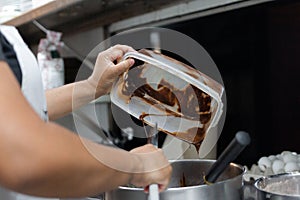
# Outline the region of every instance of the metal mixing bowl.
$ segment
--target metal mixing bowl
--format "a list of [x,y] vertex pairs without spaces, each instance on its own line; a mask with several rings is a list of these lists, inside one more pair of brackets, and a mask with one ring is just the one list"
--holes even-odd
[[273,175],[265,177],[263,177],[257,180],[254,185],[257,189],[258,191],[258,195],[257,199],[260,200],[270,199],[271,200],[300,200],[300,173],[294,172],[292,173],[288,173]]
[[[187,160],[178,160],[172,162],[173,171],[170,184],[168,189],[160,194],[160,200],[170,200],[174,199],[179,200],[228,200],[241,200],[243,182],[242,181],[242,177],[244,172],[244,168],[242,166],[232,163],[228,166],[224,172],[220,175],[218,179],[214,184],[210,185],[199,185],[201,180],[202,180],[203,174],[208,173],[207,172],[215,161],[214,160],[185,159]],[[112,191],[105,194],[105,200],[147,200],[147,194],[145,194],[142,188],[123,187],[119,187],[118,189]],[[185,182],[186,187],[181,187],[183,178],[184,176]]]

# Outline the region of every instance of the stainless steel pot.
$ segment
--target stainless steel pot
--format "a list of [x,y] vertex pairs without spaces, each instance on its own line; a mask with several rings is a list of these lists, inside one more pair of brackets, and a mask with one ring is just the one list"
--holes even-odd
[[285,174],[270,175],[272,176],[263,177],[257,180],[254,185],[257,190],[258,190],[257,195],[257,200],[264,200],[268,199],[273,200],[300,200],[300,173],[283,173]]
[[[242,166],[232,163],[227,167],[225,171],[221,174],[215,183],[211,185],[199,185],[202,179],[204,173],[205,175],[215,161],[213,160],[185,159],[187,160],[178,160],[172,162],[173,171],[170,184],[168,189],[160,194],[160,200],[172,200],[170,199],[182,200],[240,200],[242,195],[242,188],[243,184],[242,177],[244,172],[244,168]],[[120,187],[118,189],[105,193],[105,200],[147,200],[147,194],[145,194],[142,188]],[[184,178],[186,187],[181,187]]]

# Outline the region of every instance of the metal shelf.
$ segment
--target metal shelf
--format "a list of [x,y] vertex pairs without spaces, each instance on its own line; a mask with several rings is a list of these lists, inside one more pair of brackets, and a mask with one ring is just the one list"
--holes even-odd
[[54,12],[72,5],[73,4],[77,3],[81,0],[61,0],[59,1],[50,1],[50,2],[39,7],[31,10],[20,15],[12,19],[5,22],[4,24],[9,25],[15,26],[19,26],[29,22],[33,20]]
[[[55,0],[57,1],[52,1],[38,8],[25,13],[4,23],[4,24],[9,25],[17,26],[25,41],[29,44],[36,44],[40,38],[44,36],[44,33],[39,30],[32,22],[32,20],[36,20],[48,29],[62,32],[66,35],[69,35],[97,27],[110,25],[112,23],[159,9],[174,5],[182,0],[137,0]],[[185,0],[186,2],[190,0]]]

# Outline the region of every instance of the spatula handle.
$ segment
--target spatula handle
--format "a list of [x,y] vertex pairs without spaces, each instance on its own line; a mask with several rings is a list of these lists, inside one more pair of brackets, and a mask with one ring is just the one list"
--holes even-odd
[[151,184],[149,187],[149,191],[148,200],[159,200],[159,194],[158,185],[156,184]]
[[225,169],[229,164],[231,162],[236,159],[236,158],[245,147],[249,144],[251,140],[249,135],[248,133],[243,131],[240,131],[236,133],[235,137],[223,152],[217,160],[212,166],[207,174],[204,178],[206,183],[214,183],[217,179],[219,176]]

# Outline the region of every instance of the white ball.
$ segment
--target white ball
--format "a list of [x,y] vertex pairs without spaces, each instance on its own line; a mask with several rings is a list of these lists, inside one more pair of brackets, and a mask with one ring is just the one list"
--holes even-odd
[[252,165],[250,170],[252,174],[261,174],[261,172],[260,168],[256,165],[254,165],[256,164]]
[[290,151],[284,151],[279,155],[285,156],[284,155],[293,153]]
[[276,158],[280,160],[283,160],[283,156],[281,154],[277,154],[279,155],[276,155]]
[[270,161],[274,161],[277,157],[275,155],[271,155],[268,157]]
[[285,172],[291,172],[298,171],[300,169],[298,163],[294,162],[289,162],[285,164],[284,169]]
[[278,159],[276,160],[274,160],[272,164],[272,169],[274,174],[278,174],[284,172],[283,168],[284,168],[285,165],[283,161]]
[[271,162],[269,158],[265,157],[261,157],[258,162],[258,164],[259,168],[263,171],[267,170],[266,169],[271,167]]
[[282,156],[283,157],[283,161],[286,163],[293,162],[297,162],[298,160],[298,156],[296,154],[290,153],[288,153]]

